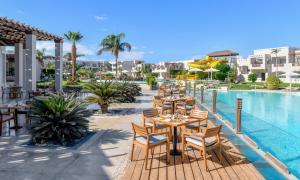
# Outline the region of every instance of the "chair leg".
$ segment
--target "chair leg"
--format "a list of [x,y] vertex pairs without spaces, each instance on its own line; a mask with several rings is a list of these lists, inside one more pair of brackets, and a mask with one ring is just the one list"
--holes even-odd
[[167,141],[166,146],[167,159],[167,163],[170,163],[170,143],[168,142]]
[[135,146],[133,142],[132,144],[131,155],[130,160],[131,158],[131,162],[133,160],[134,146]]
[[207,156],[205,151],[204,153],[203,151],[204,155],[205,166],[207,173],[208,171],[207,160]]
[[221,143],[219,146],[219,155],[220,163],[223,164],[223,159],[222,152]]
[[145,165],[145,171],[147,169],[148,157],[149,150],[148,147],[144,150],[146,150],[145,153],[146,153],[145,156],[145,162],[146,160]]

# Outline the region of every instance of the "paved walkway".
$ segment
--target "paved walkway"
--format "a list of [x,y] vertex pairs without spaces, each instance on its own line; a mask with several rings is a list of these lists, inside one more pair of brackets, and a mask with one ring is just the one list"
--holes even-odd
[[96,115],[91,118],[90,128],[97,133],[81,146],[75,148],[49,147],[31,147],[23,144],[30,139],[30,135],[21,135],[5,137],[0,137],[0,179],[7,180],[57,180],[94,180],[116,179],[123,174],[128,159],[127,155],[130,150],[131,140],[131,122],[139,122],[141,119],[141,111],[142,109],[151,107],[151,100],[154,92],[145,92],[143,96],[137,97],[136,103],[114,105],[110,108],[114,113],[107,115]]

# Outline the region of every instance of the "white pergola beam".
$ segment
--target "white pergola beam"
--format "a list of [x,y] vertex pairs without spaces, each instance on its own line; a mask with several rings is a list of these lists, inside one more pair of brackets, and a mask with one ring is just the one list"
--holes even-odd
[[25,74],[24,72],[26,82],[24,83],[25,85],[25,90],[30,91],[36,91],[36,35],[32,34],[26,34],[26,40],[25,45],[26,49],[25,51],[26,55],[25,68]]
[[62,92],[63,90],[62,86],[63,82],[63,50],[63,42],[61,41],[56,41],[55,44],[55,90],[58,92]]
[[15,44],[15,83],[20,86],[23,87],[24,73],[23,75],[24,69],[24,54],[23,50],[24,52],[23,46],[24,48],[23,42],[20,42]]

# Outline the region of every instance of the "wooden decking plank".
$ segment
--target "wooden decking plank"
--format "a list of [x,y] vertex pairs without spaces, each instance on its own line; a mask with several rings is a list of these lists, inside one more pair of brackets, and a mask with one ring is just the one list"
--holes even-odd
[[204,179],[201,172],[200,167],[198,165],[197,159],[194,154],[193,150],[190,149],[185,151],[186,153],[185,152],[186,156],[185,154],[187,160],[188,160],[192,169],[193,174],[194,178],[194,179],[199,180],[201,179],[202,180]]
[[167,166],[170,164],[167,164],[166,150],[166,146],[164,145],[162,145],[160,150],[159,167],[159,175],[158,179],[160,180],[162,179],[166,180],[168,179],[167,176]]
[[176,179],[179,180],[183,180],[185,179],[184,170],[183,168],[181,156],[175,156],[175,163],[176,175]]
[[211,152],[210,150],[211,157],[212,158],[210,158],[213,163],[213,164],[215,168],[218,172],[219,176],[220,174],[221,179],[227,180],[231,179],[230,178],[226,171],[224,167],[221,163],[219,159],[218,157],[217,159],[217,154],[219,154],[219,150],[218,149],[216,153],[216,150],[212,150]]
[[198,150],[194,149],[192,149],[192,153],[193,152],[195,157],[197,160],[198,165],[201,171],[202,175],[205,180],[212,179],[213,179],[213,178],[210,172],[208,171],[206,171],[204,163],[204,158],[200,156],[200,154]]
[[134,171],[131,179],[135,180],[139,180],[144,169],[145,159],[144,160],[145,156],[145,152],[142,150],[141,149],[141,153],[140,153],[136,164],[135,169]]
[[175,158],[174,156],[170,156],[170,163],[168,167],[167,168],[167,174],[168,180],[174,180],[176,179],[176,175],[175,162]]
[[133,161],[131,161],[131,162],[126,168],[126,172],[122,179],[125,179],[123,180],[128,179],[126,180],[131,179],[132,176],[135,169],[135,168],[137,161],[136,161],[138,157],[141,152],[141,149],[139,148],[135,148],[134,150],[133,157]]
[[188,157],[186,155],[184,159],[183,160],[181,156],[181,158],[183,166],[185,176],[186,180],[193,180],[195,179],[193,174],[193,170],[192,170],[190,162]]
[[149,179],[152,180],[157,180],[159,176],[159,159],[161,146],[157,147],[155,147],[153,156],[152,161],[150,172],[150,174]]
[[[235,172],[230,165],[225,157],[224,153],[222,153],[222,165],[225,170],[230,178],[230,179],[234,179],[235,180],[239,179],[239,178]],[[218,160],[220,160],[218,156],[217,157],[217,152],[214,152],[215,155]]]
[[245,156],[241,154],[233,144],[229,141],[226,143],[231,147],[232,147],[231,151],[235,153],[235,155],[231,154],[232,158],[238,162],[240,162],[240,164],[239,164],[241,168],[249,179],[257,179],[261,178],[256,175],[258,173],[253,173],[252,168],[254,168],[254,166],[251,166],[249,161],[244,157]]
[[226,158],[228,162],[234,170],[241,180],[242,179],[249,179],[247,175],[244,172],[244,171],[237,162],[237,160],[233,157],[231,155],[229,150],[233,149],[232,148],[227,146],[227,142],[222,144],[224,146],[222,146],[224,151],[223,151],[225,155],[224,157]]

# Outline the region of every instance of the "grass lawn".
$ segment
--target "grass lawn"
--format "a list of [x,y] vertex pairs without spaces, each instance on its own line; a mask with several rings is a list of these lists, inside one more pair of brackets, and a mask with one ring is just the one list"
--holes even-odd
[[[244,90],[261,89],[266,89],[266,87],[265,82],[257,82],[253,83],[251,82],[244,82],[242,83],[236,84],[230,83],[232,84],[229,84],[230,89],[235,90]],[[290,86],[290,83],[281,83],[280,86],[280,88],[285,88]],[[300,89],[300,83],[292,83],[292,87],[299,87]]]

